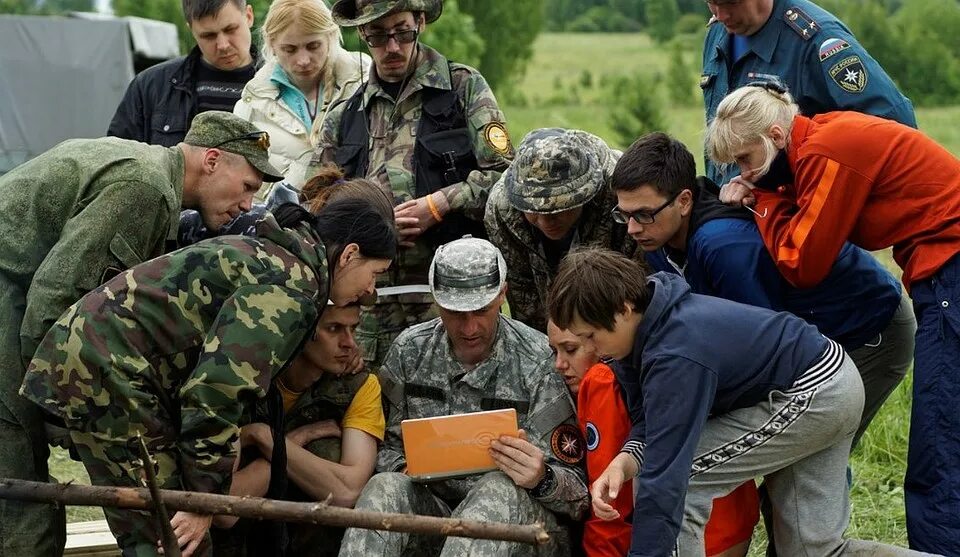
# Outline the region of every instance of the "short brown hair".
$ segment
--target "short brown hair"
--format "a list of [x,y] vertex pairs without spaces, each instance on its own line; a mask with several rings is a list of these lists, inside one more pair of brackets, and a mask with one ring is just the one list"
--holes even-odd
[[650,301],[651,291],[647,285],[647,273],[641,264],[628,258],[622,254],[608,249],[593,248],[571,251],[561,263],[548,295],[549,318],[561,329],[567,329],[577,318],[588,325],[610,331],[614,330],[616,315],[623,312],[626,303],[632,303],[636,311],[645,312]]
[[693,156],[683,143],[662,132],[654,132],[638,138],[623,154],[617,163],[611,179],[611,186],[614,191],[633,191],[645,185],[652,186],[659,193],[667,197],[676,196],[685,189],[693,189],[696,185],[696,164]]

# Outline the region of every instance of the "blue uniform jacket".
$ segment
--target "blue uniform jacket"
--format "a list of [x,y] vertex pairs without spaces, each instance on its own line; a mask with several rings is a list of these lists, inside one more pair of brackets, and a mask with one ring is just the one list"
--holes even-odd
[[849,243],[845,243],[827,278],[812,289],[798,289],[789,284],[778,271],[765,246],[751,214],[745,211],[725,208],[702,180],[690,220],[686,254],[672,254],[663,248],[647,254],[647,261],[654,270],[683,275],[695,293],[709,295],[779,311],[788,311],[814,325],[824,334],[850,351],[872,341],[886,328],[899,306],[902,289],[900,282],[866,251]]
[[666,556],[672,553],[683,517],[684,502],[699,436],[709,417],[764,402],[772,390],[785,390],[828,349],[829,341],[812,326],[792,315],[691,293],[685,281],[675,274],[656,273],[647,278],[654,294],[635,335],[633,352],[613,366],[631,416],[631,433],[624,449],[640,459],[641,465],[636,481],[630,556]]
[[[747,38],[748,50],[739,61],[732,62],[731,37],[721,23],[713,23],[707,33],[703,53],[703,71],[700,82],[704,97],[707,122],[712,119],[720,102],[728,92],[751,82],[775,80],[786,86],[798,103],[802,113],[807,116],[838,110],[852,110],[891,119],[916,128],[916,120],[911,101],[901,93],[887,74],[857,41],[848,28],[833,15],[807,0],[775,0],[771,17],[759,31]],[[707,160],[707,176],[720,185],[740,173],[738,167],[732,164],[724,173]]]

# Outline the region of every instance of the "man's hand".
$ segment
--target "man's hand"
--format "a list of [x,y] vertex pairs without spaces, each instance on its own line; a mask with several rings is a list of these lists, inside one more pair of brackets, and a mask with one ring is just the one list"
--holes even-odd
[[240,428],[240,446],[244,448],[252,446],[257,448],[268,460],[272,454],[273,446],[271,429],[266,423],[250,423]]
[[[427,196],[407,201],[395,207],[395,217],[397,221],[398,232],[402,246],[404,241],[411,245],[424,232],[428,230],[439,222],[429,204],[428,196],[432,202],[434,208],[441,218],[449,212],[449,205],[444,194],[435,192]],[[406,225],[401,228],[401,218],[406,222],[410,219],[416,219],[415,228]]]
[[518,486],[528,489],[533,489],[545,475],[545,465],[544,452],[528,441],[525,431],[521,429],[518,437],[502,436],[497,440],[491,441],[490,454],[500,470],[507,474]]
[[719,198],[722,203],[733,206],[743,206],[750,207],[756,204],[756,198],[753,193],[754,185],[740,176],[736,176],[729,182],[721,187]]
[[[177,539],[177,542],[182,551],[182,557],[191,557],[204,539],[213,519],[213,515],[203,515],[182,511],[178,511],[170,521]],[[158,542],[158,553],[163,554],[162,542]]]
[[342,433],[339,425],[336,421],[328,419],[310,423],[295,429],[287,434],[287,439],[293,443],[301,447],[317,439],[332,437],[341,437]]
[[633,457],[625,453],[619,453],[597,480],[591,486],[591,496],[593,511],[598,518],[606,521],[618,519],[621,515],[611,504],[617,497],[626,479],[637,475],[636,462]]
[[396,211],[400,206],[395,207],[395,219],[398,237],[398,245],[402,247],[413,247],[415,244],[415,240],[423,231],[419,225],[419,219],[415,217],[398,217]]

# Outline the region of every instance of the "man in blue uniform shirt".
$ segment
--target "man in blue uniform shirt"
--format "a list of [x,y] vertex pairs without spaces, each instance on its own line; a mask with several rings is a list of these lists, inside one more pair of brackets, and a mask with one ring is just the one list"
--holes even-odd
[[[917,127],[912,104],[899,90],[887,74],[857,41],[848,28],[833,15],[808,0],[706,0],[713,17],[705,41],[703,55],[703,72],[700,83],[704,96],[707,122],[712,119],[720,102],[727,93],[743,85],[758,81],[775,81],[787,87],[805,116],[837,110],[852,110],[891,119],[912,127]],[[725,184],[740,172],[734,164],[724,172],[707,161],[707,176],[718,184]]]

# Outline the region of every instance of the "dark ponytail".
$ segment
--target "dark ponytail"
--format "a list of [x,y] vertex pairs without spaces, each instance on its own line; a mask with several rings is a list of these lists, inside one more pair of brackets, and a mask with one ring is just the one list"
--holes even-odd
[[393,222],[387,220],[373,204],[362,199],[348,198],[334,201],[326,205],[315,216],[298,204],[285,204],[272,211],[279,225],[286,228],[293,228],[302,223],[309,225],[324,241],[331,270],[346,246],[352,243],[357,243],[361,255],[368,258],[393,260],[396,256],[397,248],[397,237]]

